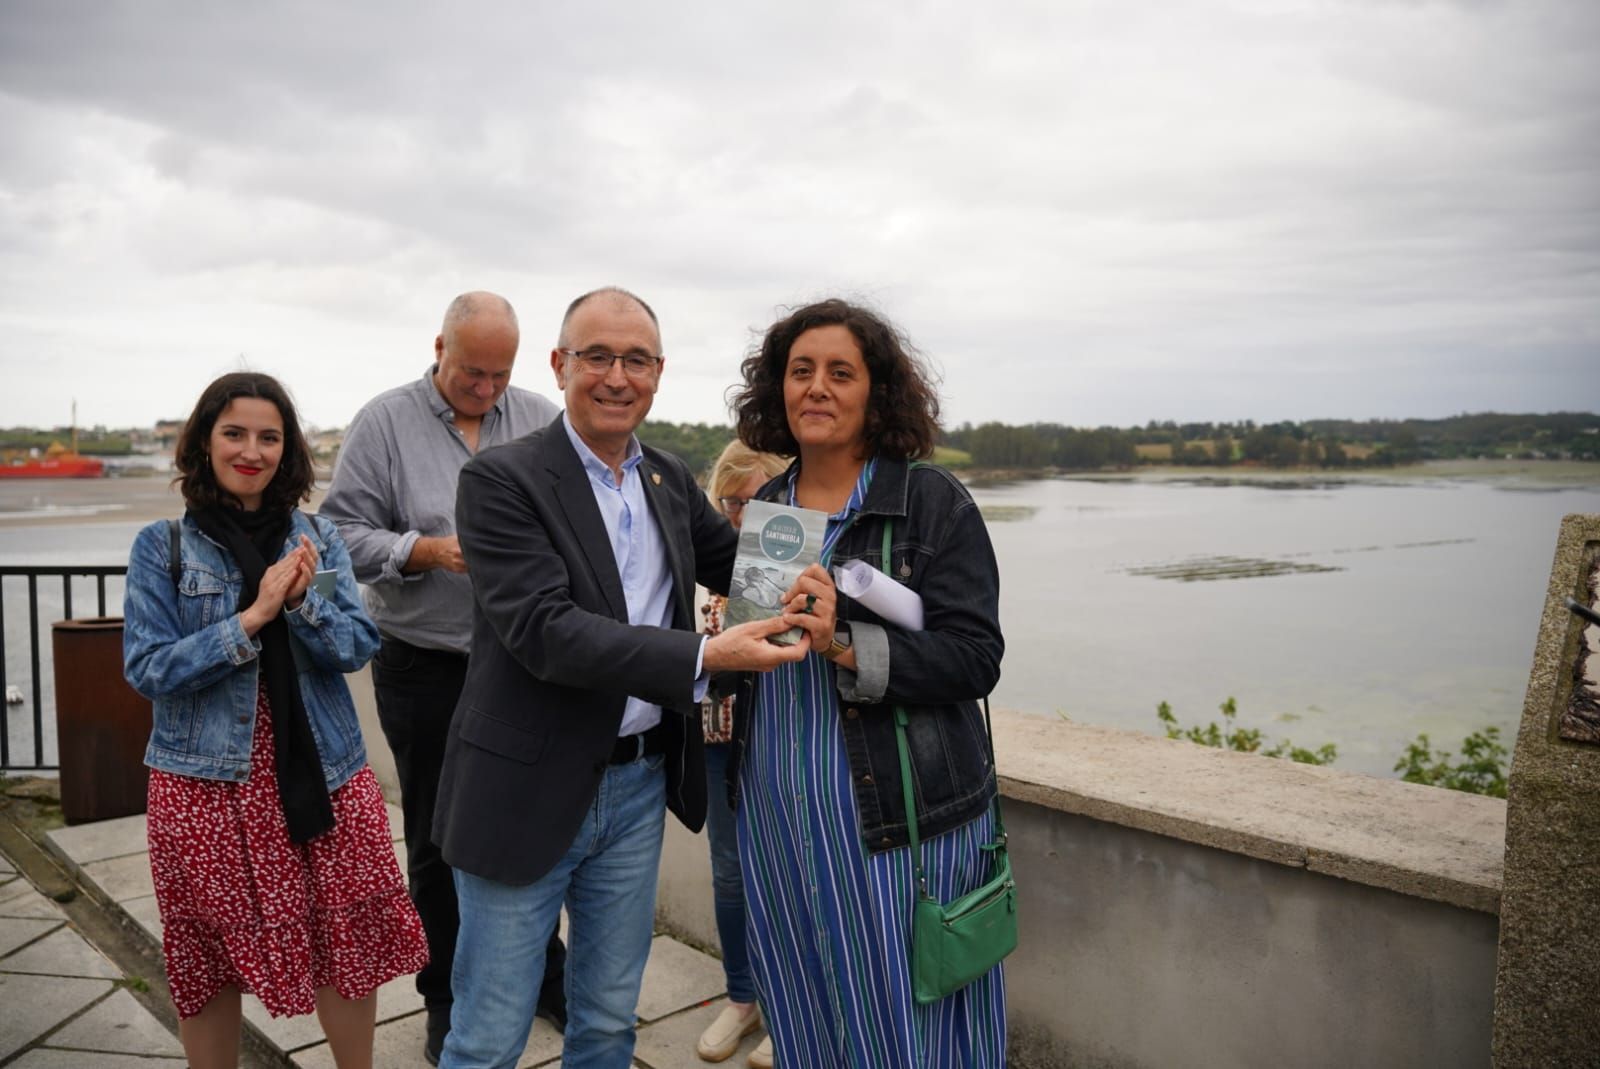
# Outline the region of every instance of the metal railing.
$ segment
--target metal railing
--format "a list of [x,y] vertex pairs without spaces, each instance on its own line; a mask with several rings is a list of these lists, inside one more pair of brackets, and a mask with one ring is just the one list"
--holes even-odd
[[32,764],[21,763],[21,757],[13,757],[11,741],[11,716],[13,707],[8,701],[0,705],[0,771],[57,771],[59,765],[45,762],[43,677],[41,666],[40,580],[61,579],[62,619],[74,619],[74,578],[94,579],[96,616],[106,616],[106,579],[126,575],[126,565],[113,566],[0,566],[0,693],[9,696],[8,653],[6,638],[6,578],[23,576],[26,580],[28,611],[29,680],[31,684]]

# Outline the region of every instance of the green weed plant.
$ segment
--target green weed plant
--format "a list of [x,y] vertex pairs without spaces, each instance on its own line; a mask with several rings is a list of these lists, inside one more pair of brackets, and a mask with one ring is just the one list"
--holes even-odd
[[[1404,781],[1501,798],[1506,798],[1509,751],[1500,741],[1498,727],[1491,726],[1469,735],[1462,741],[1460,759],[1453,761],[1451,752],[1433,749],[1428,734],[1421,734],[1408,745],[1394,766]],[[1205,746],[1280,758],[1311,765],[1331,765],[1337,759],[1337,746],[1328,742],[1314,749],[1298,746],[1286,738],[1268,745],[1261,729],[1237,727],[1237,701],[1232,695],[1218,706],[1224,721],[1183,727],[1167,701],[1158,704],[1157,715],[1168,738],[1186,740]]]
[[1268,745],[1260,729],[1236,726],[1237,704],[1235,697],[1230,696],[1218,707],[1224,719],[1221,725],[1214,721],[1202,726],[1181,726],[1167,701],[1160,702],[1156,711],[1168,738],[1183,739],[1202,745],[1276,758],[1286,758],[1297,763],[1316,765],[1330,765],[1336,760],[1337,750],[1334,744],[1328,743],[1314,749],[1298,746],[1287,738]]
[[1508,749],[1499,742],[1499,727],[1491,726],[1481,731],[1471,733],[1462,741],[1460,758],[1452,763],[1450,751],[1433,751],[1428,734],[1420,734],[1406,749],[1394,766],[1394,771],[1403,773],[1401,778],[1406,781],[1501,798],[1507,797]]

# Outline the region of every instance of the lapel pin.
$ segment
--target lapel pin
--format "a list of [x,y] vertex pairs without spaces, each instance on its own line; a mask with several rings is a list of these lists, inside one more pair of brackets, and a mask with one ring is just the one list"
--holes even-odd
[[661,478],[660,474],[652,471],[651,476],[652,483],[658,486],[661,484]]

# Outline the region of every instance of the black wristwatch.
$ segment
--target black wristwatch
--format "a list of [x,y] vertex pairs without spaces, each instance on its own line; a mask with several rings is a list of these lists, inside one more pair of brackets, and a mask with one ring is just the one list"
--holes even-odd
[[837,622],[830,646],[822,654],[826,659],[835,660],[851,647],[852,638],[849,622]]

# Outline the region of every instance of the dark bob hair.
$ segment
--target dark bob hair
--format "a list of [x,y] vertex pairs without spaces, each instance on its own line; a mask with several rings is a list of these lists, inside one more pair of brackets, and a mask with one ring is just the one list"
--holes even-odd
[[293,403],[284,387],[273,377],[259,372],[236,372],[223,375],[205,388],[180,434],[175,452],[176,479],[188,508],[200,508],[219,505],[242,507],[242,502],[219,486],[209,459],[209,441],[220,414],[237,398],[257,398],[275,405],[284,424],[283,452],[277,471],[263,493],[262,510],[288,511],[309,498],[315,481],[309,446],[300,428]]
[[799,448],[788,422],[784,398],[784,379],[791,347],[801,334],[814,328],[836,325],[848,328],[863,353],[871,385],[863,435],[866,455],[914,461],[931,456],[938,431],[939,401],[922,362],[904,335],[873,310],[839,299],[829,299],[798,308],[768,329],[758,348],[742,361],[743,384],[732,400],[738,437],[754,450],[794,456]]

